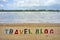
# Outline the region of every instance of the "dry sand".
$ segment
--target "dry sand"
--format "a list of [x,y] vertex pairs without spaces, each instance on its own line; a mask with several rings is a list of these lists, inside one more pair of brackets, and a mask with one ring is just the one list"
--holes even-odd
[[[53,24],[49,23],[45,24],[46,23],[25,23],[23,24],[0,24],[0,40],[60,40],[60,24],[58,23],[51,23]],[[44,34],[25,34],[27,35],[23,34],[16,35],[14,34],[15,35],[11,34],[7,34],[9,35],[5,34],[5,30],[7,27],[8,29],[11,28],[16,29],[16,28],[20,29],[29,28],[32,30],[33,33],[35,29],[38,28],[44,28],[42,29],[47,28],[49,28],[47,29],[53,28],[55,32],[55,33],[51,35],[51,34],[46,35]]]

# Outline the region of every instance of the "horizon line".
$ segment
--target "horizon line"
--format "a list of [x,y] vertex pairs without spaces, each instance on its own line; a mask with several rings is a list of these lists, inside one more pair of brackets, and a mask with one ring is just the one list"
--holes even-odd
[[38,11],[43,12],[60,12],[60,10],[48,10],[42,9],[44,10],[0,10],[0,12],[40,12]]

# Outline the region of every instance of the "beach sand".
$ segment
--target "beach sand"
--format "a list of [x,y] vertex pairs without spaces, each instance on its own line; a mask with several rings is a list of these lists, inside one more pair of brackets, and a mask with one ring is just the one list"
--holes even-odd
[[[60,24],[58,23],[45,23],[47,24],[43,23],[24,23],[20,24],[16,23],[18,24],[0,24],[0,40],[60,40]],[[29,30],[29,27],[32,31],[33,32],[36,30],[34,29],[40,28],[45,29],[46,28],[51,29],[49,28],[53,28],[55,33],[53,34],[46,34],[48,35],[44,34],[33,34],[35,33],[31,34],[17,34],[19,35],[11,34],[6,34],[5,31],[6,28],[11,29],[9,28],[17,29],[21,29],[28,28]]]

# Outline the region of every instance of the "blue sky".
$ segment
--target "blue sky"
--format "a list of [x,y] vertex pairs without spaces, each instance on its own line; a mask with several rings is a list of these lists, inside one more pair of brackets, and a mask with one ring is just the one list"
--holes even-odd
[[21,10],[30,9],[56,9],[60,10],[60,0],[0,0],[0,9],[11,10],[20,10],[23,9]]

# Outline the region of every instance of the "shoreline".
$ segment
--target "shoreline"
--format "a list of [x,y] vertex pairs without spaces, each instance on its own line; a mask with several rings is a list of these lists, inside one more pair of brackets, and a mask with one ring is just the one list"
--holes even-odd
[[19,23],[9,24],[11,23],[4,24],[6,23],[2,24],[0,22],[0,27],[3,26],[1,27],[6,26],[10,26],[8,27],[14,26],[12,27],[16,26],[14,27],[19,26],[21,27],[22,26],[25,27],[23,26],[29,27],[33,27],[31,26],[36,27],[60,27],[60,23]]

